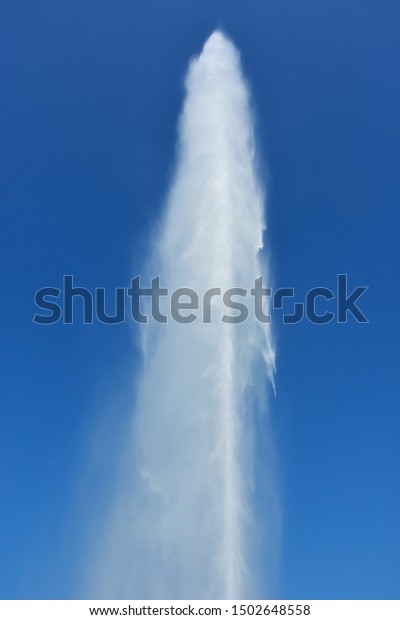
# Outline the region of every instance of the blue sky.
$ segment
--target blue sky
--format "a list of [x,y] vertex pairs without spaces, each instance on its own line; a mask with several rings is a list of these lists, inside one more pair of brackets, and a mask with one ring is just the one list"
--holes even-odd
[[109,483],[107,470],[96,472],[82,501],[86,463],[85,446],[104,404],[131,392],[130,370],[138,364],[139,352],[129,326],[33,325],[33,293],[42,286],[60,286],[63,274],[73,274],[77,283],[91,288],[124,286],[142,263],[151,230],[162,206],[174,163],[176,124],[183,96],[182,82],[189,58],[199,51],[213,28],[223,27],[241,51],[244,68],[252,88],[257,118],[257,136],[268,184],[268,235],[276,286],[294,286],[300,295],[313,286],[335,286],[336,273],[349,273],[349,284],[370,286],[360,304],[370,324],[277,325],[277,398],[273,401],[272,418],[278,455],[283,531],[278,596],[282,598],[398,598],[400,565],[399,433],[398,350],[398,255],[400,155],[398,150],[400,89],[398,78],[400,7],[395,1],[225,1],[42,1],[14,1],[0,4],[0,75],[1,79],[0,130],[2,289],[2,354],[0,595],[4,598],[74,597],[82,563],[91,493],[102,511],[100,490]]

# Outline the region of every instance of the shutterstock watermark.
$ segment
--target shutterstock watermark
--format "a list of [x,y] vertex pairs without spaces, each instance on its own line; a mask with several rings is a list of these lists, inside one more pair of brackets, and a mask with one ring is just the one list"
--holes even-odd
[[[304,320],[320,325],[332,322],[347,323],[349,319],[358,323],[368,323],[368,319],[358,305],[360,298],[367,290],[368,286],[358,286],[352,289],[348,285],[348,275],[338,273],[335,290],[321,286],[311,288],[301,300],[296,299],[294,287],[287,287],[274,290],[265,286],[262,277],[257,278],[249,289],[237,287],[225,289],[211,288],[200,294],[190,287],[184,287],[171,290],[161,285],[159,276],[152,278],[149,287],[142,287],[140,276],[133,278],[128,288],[116,288],[106,294],[106,288],[97,288],[93,291],[81,286],[75,286],[72,274],[63,276],[62,288],[48,287],[39,289],[34,296],[36,311],[32,321],[37,324],[50,325],[59,322],[66,324],[80,323],[91,324],[98,322],[108,325],[122,323],[130,319],[143,325],[152,320],[157,323],[164,324],[173,321],[180,324],[188,324],[198,321],[206,324],[217,321],[230,324],[240,324],[252,317],[264,324],[271,324],[271,310],[275,319],[280,314],[282,324],[297,324]],[[106,301],[114,306],[111,313],[106,312]],[[79,309],[75,303],[79,298]]]

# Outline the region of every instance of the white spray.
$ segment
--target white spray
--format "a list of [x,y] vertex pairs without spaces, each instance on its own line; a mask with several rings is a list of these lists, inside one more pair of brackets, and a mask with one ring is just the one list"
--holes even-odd
[[[271,381],[274,373],[274,356],[268,324],[256,322],[248,293],[249,318],[238,325],[221,322],[222,314],[236,314],[223,307],[222,295],[214,295],[211,305],[211,323],[203,324],[201,311],[197,312],[198,319],[189,324],[178,324],[170,319],[166,325],[147,325],[143,329],[144,357],[145,361],[134,419],[134,438],[131,450],[136,456],[136,475],[127,480],[126,473],[118,491],[106,556],[100,560],[103,566],[102,594],[107,597],[212,599],[246,597],[249,578],[248,532],[252,529],[251,496],[253,487],[252,456],[252,413],[247,393],[252,384],[255,362],[263,356]],[[255,172],[253,127],[248,90],[242,76],[238,51],[223,34],[215,31],[207,41],[201,54],[191,62],[186,83],[186,97],[179,127],[178,162],[157,241],[152,267],[170,292],[179,287],[189,287],[198,293],[200,301],[206,289],[240,287],[249,291],[262,272],[259,256],[264,228],[263,195]]]

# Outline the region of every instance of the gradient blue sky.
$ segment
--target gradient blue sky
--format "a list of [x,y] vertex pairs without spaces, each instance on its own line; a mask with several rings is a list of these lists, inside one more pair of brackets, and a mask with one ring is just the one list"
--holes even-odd
[[[0,594],[3,598],[74,597],[84,553],[90,498],[81,498],[87,469],[85,451],[99,411],[131,392],[131,370],[139,359],[129,326],[33,325],[33,293],[42,286],[60,286],[63,274],[74,274],[77,285],[121,287],[138,271],[154,221],[160,211],[173,169],[176,127],[183,94],[182,81],[189,57],[198,52],[213,29],[222,26],[241,50],[245,71],[252,88],[257,116],[257,135],[269,184],[269,227],[268,238],[276,286],[295,286],[299,294],[316,285],[334,286],[337,273],[349,273],[350,285],[370,285],[361,305],[370,324],[277,326],[277,395],[271,410],[279,460],[283,531],[278,597],[287,598],[399,598],[400,557],[398,319],[399,210],[400,6],[393,0],[245,0],[209,1],[4,0],[0,5],[0,174],[2,277],[1,443]],[[107,468],[92,476],[90,486],[97,510],[103,510],[100,491],[109,483]],[[101,448],[113,459],[113,447],[105,441]]]

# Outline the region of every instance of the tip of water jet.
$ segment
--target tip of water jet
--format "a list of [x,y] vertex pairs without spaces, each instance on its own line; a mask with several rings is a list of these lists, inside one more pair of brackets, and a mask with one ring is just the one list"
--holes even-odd
[[220,41],[226,38],[226,37],[223,32],[219,29],[217,29],[212,32],[207,41]]
[[204,45],[204,49],[220,48],[220,47],[228,45],[232,45],[232,44],[228,36],[220,30],[216,28],[211,34],[206,41]]

